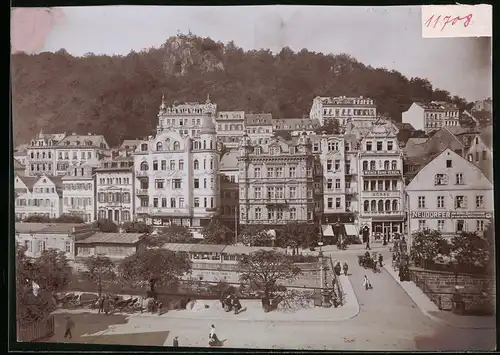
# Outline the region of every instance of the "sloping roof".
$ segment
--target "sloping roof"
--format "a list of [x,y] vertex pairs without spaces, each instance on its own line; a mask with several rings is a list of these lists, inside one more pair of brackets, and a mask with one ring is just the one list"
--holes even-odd
[[[102,135],[83,135],[71,134],[73,135],[68,135],[63,139],[57,143],[56,147],[61,147],[70,146],[74,147],[78,146],[87,147],[100,147],[102,143],[108,146],[104,136]],[[88,146],[86,142],[90,142]]]
[[314,129],[320,127],[319,120],[315,119],[305,118],[289,118],[285,119],[273,119],[272,122],[275,130],[284,131],[292,131],[306,129]]
[[44,229],[47,228],[48,224],[44,223],[26,223],[22,222],[24,223],[15,223],[15,231],[18,233],[23,233],[23,234],[27,233],[36,232]]
[[481,140],[488,148],[492,149],[493,134],[492,129],[492,125],[489,125],[483,129],[479,136]]
[[57,187],[62,187],[62,177],[58,176],[44,176],[53,182],[56,186]]
[[236,151],[230,151],[223,156],[221,160],[220,166],[220,170],[231,169],[238,169],[238,159],[237,161],[238,156],[238,152]]
[[446,129],[451,133],[456,136],[464,134],[476,134],[480,133],[479,129],[472,127],[453,126],[449,126],[451,127],[444,127],[444,129]]
[[245,254],[245,255],[258,251],[262,250],[267,251],[278,251],[281,249],[277,247],[270,247],[248,246],[243,246],[227,245],[222,252],[222,253],[233,254]]
[[245,117],[245,122],[247,126],[251,126],[253,125],[257,126],[266,125],[272,125],[272,114],[270,113],[265,113],[261,114],[246,114]]
[[403,151],[408,158],[417,157],[426,157],[431,154],[442,152],[444,148],[449,148],[454,151],[460,150],[464,148],[464,144],[452,133],[447,128],[443,128],[438,131],[431,137],[423,143],[419,144],[415,144],[411,146],[406,145],[403,149]]
[[177,252],[201,253],[205,252],[208,253],[221,253],[226,246],[224,245],[200,244],[175,243],[165,243],[162,248]]
[[142,140],[135,139],[137,140],[135,140],[130,139],[128,140],[124,140],[120,146],[119,148],[120,150],[125,149],[128,145],[129,149],[133,149],[133,146],[138,146],[142,143],[146,141]]
[[22,144],[18,145],[18,146],[14,148],[14,152],[17,153],[26,153],[28,146],[28,144]]
[[63,234],[68,233],[73,231],[73,228],[83,226],[86,224],[82,223],[33,223],[19,222],[15,224],[15,228],[16,232],[21,233],[28,233],[32,232],[41,233],[52,233],[56,234],[60,233]]
[[18,161],[19,160],[14,159],[14,169],[17,170],[25,169],[25,166]]
[[32,191],[34,185],[39,179],[39,177],[26,176],[22,176],[18,174],[17,177],[25,184],[29,191]]
[[395,122],[393,123],[399,131],[403,129],[411,131],[415,131],[415,128],[409,123]]
[[430,102],[414,102],[418,105],[425,109],[434,110],[458,110],[458,106],[452,103],[441,101],[432,101]]
[[113,244],[135,244],[146,234],[142,233],[106,233],[98,232],[87,238],[79,241],[76,243],[85,244],[102,244],[106,243]]

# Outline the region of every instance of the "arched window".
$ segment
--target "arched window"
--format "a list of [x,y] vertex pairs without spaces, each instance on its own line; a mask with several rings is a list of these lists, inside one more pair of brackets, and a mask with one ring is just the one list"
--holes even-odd
[[173,145],[173,150],[176,151],[180,150],[180,142],[176,141],[175,141]]
[[206,149],[206,142],[204,139],[203,144],[203,149]]
[[385,170],[389,170],[389,168],[390,164],[388,160],[384,161],[384,168]]
[[375,170],[376,168],[376,162],[374,161],[370,161],[370,170]]
[[193,149],[197,150],[198,148],[199,150],[199,143],[198,141],[194,141],[193,144]]
[[376,202],[377,201],[373,200],[371,202],[371,211],[376,211]]
[[213,161],[214,160],[210,159],[210,169],[212,170],[214,168],[213,165]]
[[143,171],[147,171],[149,169],[148,164],[147,162],[142,162],[140,165],[140,170]]
[[378,211],[381,212],[383,211],[384,203],[383,205],[383,200],[379,200],[378,203]]
[[206,170],[206,159],[204,159],[203,162],[203,169]]
[[156,145],[156,151],[161,151],[163,150],[163,146],[162,142],[158,142]]
[[386,200],[385,203],[385,211],[390,211],[391,209],[391,202],[390,200]]
[[141,144],[141,151],[147,151],[148,149],[148,145],[146,143],[142,143],[144,144]]
[[198,160],[194,160],[194,170],[198,170],[199,168],[199,162]]
[[369,202],[370,201],[366,200],[364,202],[364,210],[365,212],[369,211]]
[[398,200],[393,200],[392,203],[392,210],[394,211],[398,211]]
[[209,147],[211,149],[213,149],[213,142],[211,139],[210,141],[209,144],[210,142]]
[[396,160],[392,160],[391,165],[391,169],[393,170],[397,170],[397,162]]

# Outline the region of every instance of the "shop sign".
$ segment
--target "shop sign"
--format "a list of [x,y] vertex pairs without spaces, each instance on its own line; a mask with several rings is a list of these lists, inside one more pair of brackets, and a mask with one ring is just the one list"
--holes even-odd
[[411,218],[416,219],[490,219],[493,217],[493,213],[490,211],[458,211],[454,210],[452,211],[411,211]]
[[388,176],[401,175],[401,171],[399,170],[365,170],[364,173],[364,175],[369,176]]

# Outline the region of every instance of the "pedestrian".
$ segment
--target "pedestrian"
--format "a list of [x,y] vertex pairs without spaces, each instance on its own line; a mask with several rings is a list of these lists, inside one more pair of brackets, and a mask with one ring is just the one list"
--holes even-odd
[[209,337],[209,344],[210,346],[214,346],[218,344],[219,342],[218,338],[215,331],[215,327],[212,323],[210,330]]
[[383,258],[382,254],[379,254],[378,260],[379,262],[380,267],[384,266],[383,265]]
[[108,315],[110,310],[110,300],[108,295],[106,295],[103,301],[102,307],[105,314],[106,315]]
[[371,289],[372,287],[372,286],[369,280],[366,275],[364,275],[363,284],[363,285],[365,288],[365,290]]
[[368,237],[366,244],[366,250],[371,250],[370,246],[370,242]]
[[178,336],[175,336],[173,340],[173,347],[179,347]]
[[225,306],[225,301],[224,303],[225,297],[224,297],[225,295],[223,291],[220,295],[219,299],[221,304],[221,306],[224,310]]
[[162,302],[160,301],[158,301],[158,315],[161,315],[162,313]]
[[105,298],[104,296],[100,296],[99,301],[99,308],[98,313],[101,314],[99,313],[103,312],[103,306]]
[[66,316],[66,324],[65,329],[64,338],[67,338],[67,336],[70,340],[72,337],[71,329],[74,328],[75,325],[73,320],[68,316]]
[[348,274],[348,266],[347,262],[344,262],[343,267],[344,275],[347,276]]

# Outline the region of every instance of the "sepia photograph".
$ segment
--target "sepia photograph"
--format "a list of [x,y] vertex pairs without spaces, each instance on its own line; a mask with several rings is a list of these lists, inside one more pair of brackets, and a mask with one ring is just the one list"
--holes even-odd
[[361,351],[484,351],[496,350],[496,290],[494,222],[492,80],[492,6],[454,5],[429,6],[145,6],[11,7],[11,115],[12,125],[10,249],[13,304],[11,347],[36,346],[58,350],[78,344],[82,351],[111,345],[148,346],[167,351],[242,349]]

